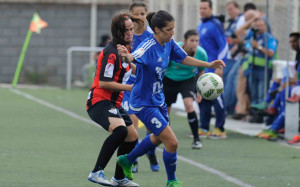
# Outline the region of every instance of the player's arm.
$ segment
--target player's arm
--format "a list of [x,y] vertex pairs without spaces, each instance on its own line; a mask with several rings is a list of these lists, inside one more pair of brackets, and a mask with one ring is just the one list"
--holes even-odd
[[105,89],[113,91],[131,91],[133,85],[122,84],[112,81],[99,81],[99,87]]
[[189,56],[186,56],[182,62],[181,63],[185,65],[199,67],[205,67],[213,69],[216,68],[225,67],[225,63],[221,60],[216,60],[210,63],[200,60],[194,58]]
[[124,59],[122,60],[128,63],[130,63],[134,61],[135,59],[132,54],[130,54],[125,46],[119,44],[118,43],[117,48],[119,55]]
[[267,52],[268,57],[273,57],[274,53],[274,51],[270,49],[267,49],[267,48],[260,45],[259,45],[257,41],[253,40],[252,43],[252,47],[260,51],[260,52],[265,54]]
[[130,85],[119,83],[114,81],[115,77],[115,72],[118,71],[119,65],[119,60],[116,55],[112,53],[104,57],[103,63],[101,63],[101,67],[96,67],[99,68],[100,68],[99,85],[100,88],[113,91],[131,91],[132,85]]

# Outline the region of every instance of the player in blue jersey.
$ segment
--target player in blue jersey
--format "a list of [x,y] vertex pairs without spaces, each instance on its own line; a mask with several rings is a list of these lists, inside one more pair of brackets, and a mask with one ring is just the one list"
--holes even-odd
[[[131,46],[131,50],[134,51],[141,42],[152,35],[153,35],[153,32],[149,26],[148,27],[146,22],[147,22],[146,18],[147,12],[147,7],[145,3],[141,2],[133,2],[129,7],[130,12],[131,10],[132,18],[134,18],[134,29],[133,40]],[[134,113],[129,107],[130,92],[129,91],[125,91],[123,95],[122,105],[123,107],[129,115],[132,121],[135,128],[138,129],[138,122],[139,120]],[[159,171],[159,164],[156,158],[155,152],[156,146],[154,149],[149,151],[147,154],[150,163],[150,167],[152,171]],[[135,74],[131,74],[131,75],[129,79],[126,83],[126,84],[131,85],[135,83]],[[137,160],[135,160],[133,170],[134,173],[138,172],[138,164]],[[137,144],[139,143],[138,141]]]
[[119,54],[125,58],[128,63],[136,61],[136,81],[131,92],[130,103],[129,107],[134,111],[136,115],[146,126],[152,133],[144,138],[139,145],[135,147],[133,151],[127,155],[119,156],[118,161],[128,179],[133,179],[132,170],[132,164],[136,158],[143,155],[148,152],[148,150],[162,143],[166,146],[163,152],[163,158],[168,178],[167,186],[181,186],[175,175],[177,156],[178,141],[174,133],[169,125],[169,120],[163,89],[162,79],[165,71],[168,66],[170,60],[191,66],[215,68],[225,66],[224,62],[219,60],[209,63],[201,61],[187,55],[183,49],[172,39],[175,25],[173,16],[166,11],[160,10],[161,11],[149,13],[146,17],[151,28],[154,32],[153,36],[143,41],[132,54],[128,53],[126,47],[122,45],[118,45]]

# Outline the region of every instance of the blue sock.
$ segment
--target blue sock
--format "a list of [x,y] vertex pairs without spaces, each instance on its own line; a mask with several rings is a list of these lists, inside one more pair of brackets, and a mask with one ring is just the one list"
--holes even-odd
[[[158,146],[156,146],[154,147],[148,151],[148,154],[151,155],[155,155],[156,147]],[[146,136],[150,135],[152,133],[149,134],[148,130],[147,132],[146,130]]]
[[[135,148],[136,147],[139,145],[139,140],[137,140]],[[138,162],[138,158],[137,159],[136,157],[135,162]]]
[[267,96],[265,100],[267,103],[271,102],[272,98],[273,99],[270,95],[270,93],[276,90],[280,85],[279,83],[275,82],[273,82],[271,87],[269,88]]
[[148,135],[128,154],[128,160],[133,163],[135,159],[136,159],[140,156],[144,155],[146,153],[151,149],[157,145],[154,145],[150,140],[150,135]]
[[177,164],[177,152],[173,153],[171,153],[167,152],[164,148],[163,155],[163,160],[165,165],[166,173],[167,171],[168,180],[172,180],[176,179],[175,173]]

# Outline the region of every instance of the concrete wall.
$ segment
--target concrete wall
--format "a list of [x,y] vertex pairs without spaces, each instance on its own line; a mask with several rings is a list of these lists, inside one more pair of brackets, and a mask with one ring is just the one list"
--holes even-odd
[[[48,4],[8,3],[0,3],[0,83],[11,83],[14,75],[17,64],[33,13],[37,11],[42,19],[48,22],[49,26],[42,30],[41,34],[33,33],[31,39],[20,76],[19,83],[36,83],[57,86],[64,86],[66,74],[66,53],[68,48],[72,46],[90,46],[90,5],[86,4]],[[98,5],[97,18],[97,28],[98,44],[101,34],[110,33],[110,25],[113,14],[117,11],[128,7],[128,5]],[[89,62],[89,54],[85,53],[75,52],[73,60],[73,75],[72,80],[82,80],[82,66]]]

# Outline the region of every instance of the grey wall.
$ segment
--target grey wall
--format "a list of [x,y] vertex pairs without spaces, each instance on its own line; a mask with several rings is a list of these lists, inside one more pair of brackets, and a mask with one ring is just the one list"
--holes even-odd
[[[19,83],[32,83],[45,84],[55,86],[64,86],[66,73],[66,55],[67,49],[71,46],[89,46],[90,42],[90,5],[82,5],[42,4],[18,4],[0,3],[0,83],[11,83],[14,75],[17,64],[33,13],[37,11],[42,19],[48,22],[49,26],[42,30],[41,34],[33,33],[31,39],[26,55],[20,76]],[[128,7],[120,6],[109,6],[99,5],[98,8],[97,36],[98,40],[102,34],[110,32],[110,25],[113,14],[120,9]],[[89,53],[77,52],[73,56],[73,75],[72,80],[82,80],[82,66],[89,62]]]

